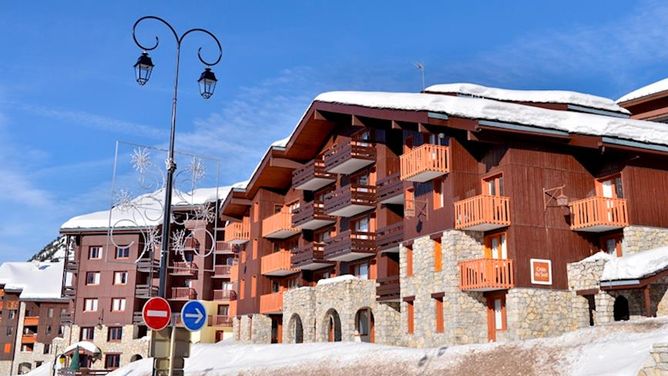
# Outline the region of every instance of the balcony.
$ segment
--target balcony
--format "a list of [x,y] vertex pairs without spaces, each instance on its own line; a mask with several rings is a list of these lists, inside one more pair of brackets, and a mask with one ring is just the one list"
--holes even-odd
[[394,224],[386,226],[380,229],[376,233],[376,244],[378,249],[382,251],[389,252],[399,252],[399,246],[400,242],[404,240],[404,231],[403,220]]
[[174,262],[171,270],[169,275],[178,276],[197,276],[198,272],[198,268],[196,264],[191,262]]
[[72,299],[76,297],[76,288],[73,286],[64,286],[63,289],[63,296],[67,298]]
[[315,191],[336,181],[336,176],[325,171],[325,165],[323,161],[313,160],[300,169],[293,171],[292,184],[295,189],[302,190]]
[[295,209],[292,215],[292,226],[300,229],[311,230],[318,229],[330,224],[335,223],[335,217],[326,214],[324,210],[324,204],[316,201],[306,202],[301,201],[299,208]]
[[21,340],[21,344],[34,344],[36,341],[36,334],[34,333],[31,333],[27,334],[23,334]]
[[313,242],[294,251],[291,256],[291,265],[302,270],[315,270],[330,266],[335,263],[324,259],[324,243]]
[[197,299],[197,293],[195,289],[188,287],[173,287],[171,293],[172,291],[171,298],[173,300],[188,300]]
[[398,275],[377,279],[376,294],[378,301],[389,302],[400,302],[400,279]]
[[143,316],[142,312],[133,312],[132,321],[134,325],[145,325],[145,323],[143,319]]
[[232,325],[232,317],[231,317],[227,315],[215,315],[211,316],[210,322],[212,326],[220,326],[231,327]]
[[216,241],[216,244],[214,252],[216,254],[233,254],[234,252],[231,245],[228,243],[224,241]]
[[296,273],[300,270],[291,267],[291,251],[280,251],[261,257],[261,274],[267,276],[284,276]]
[[467,199],[455,202],[455,229],[478,231],[488,231],[508,226],[511,224],[510,220],[509,197],[487,195],[479,195]]
[[150,298],[158,295],[158,287],[147,284],[138,284],[135,288],[135,295],[137,298],[144,299],[148,299]]
[[214,273],[213,278],[230,278],[232,265],[216,265],[218,266],[214,266]]
[[136,265],[137,269],[139,272],[148,273],[155,272],[153,273],[158,273],[159,269],[159,264],[160,264],[159,260],[151,259],[141,259],[137,261]]
[[260,313],[264,314],[277,313],[282,313],[283,292],[278,292],[276,293],[266,294],[260,296]]
[[324,154],[324,158],[325,170],[330,173],[343,174],[350,174],[366,166],[373,164],[376,158],[376,154],[375,147],[368,142],[352,141],[343,145],[336,145]]
[[622,228],[628,226],[628,219],[626,199],[610,198],[596,196],[576,201],[570,203],[571,223],[571,229],[575,231],[592,232],[602,232]]
[[324,250],[324,259],[331,261],[351,261],[375,255],[376,251],[376,234],[372,232],[356,232],[348,230],[327,241]]
[[513,270],[513,265],[512,260],[504,259],[478,259],[474,260],[464,261],[459,263],[461,277],[460,282],[460,288],[464,291],[485,291],[502,290],[514,287]]
[[238,245],[243,244],[249,241],[250,237],[250,226],[248,218],[244,218],[242,222],[233,222],[228,224],[225,228],[225,232],[224,241],[234,245]]
[[236,294],[234,290],[228,289],[219,289],[217,290],[213,290],[213,299],[217,301],[222,300],[234,300]]
[[401,180],[405,181],[420,182],[426,182],[443,175],[449,173],[448,147],[444,146],[428,144],[424,144],[400,156],[400,160]]
[[73,314],[70,312],[65,312],[60,315],[60,323],[64,325],[71,324],[73,323]]
[[335,216],[350,217],[355,215],[375,208],[376,204],[376,186],[349,184],[330,193],[325,196],[324,207],[325,213]]
[[377,193],[377,199],[380,204],[397,204],[404,205],[403,181],[400,178],[400,173],[391,175],[377,181],[376,187]]
[[33,326],[38,326],[39,324],[39,316],[26,316],[24,319],[24,327]]
[[279,212],[274,214],[262,221],[262,237],[270,239],[285,239],[300,233],[300,229],[292,227],[292,215],[289,209],[284,208]]
[[66,260],[65,265],[65,270],[68,272],[76,273],[78,270],[78,261],[74,260]]

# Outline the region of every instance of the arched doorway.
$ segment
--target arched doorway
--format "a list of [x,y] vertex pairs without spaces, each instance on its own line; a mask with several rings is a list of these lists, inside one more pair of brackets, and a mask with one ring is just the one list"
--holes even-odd
[[358,310],[355,316],[355,329],[359,334],[362,342],[375,343],[375,328],[374,317],[371,310],[369,307]]
[[142,359],[144,358],[141,355],[137,354],[136,354],[131,357],[130,362],[134,362]]
[[341,327],[341,323],[339,315],[337,311],[333,309],[329,309],[325,315],[325,320],[323,326],[325,330],[325,339],[329,342],[338,342],[342,340]]
[[295,313],[290,319],[288,328],[290,337],[289,340],[292,343],[303,343],[303,326],[302,321],[299,315]]
[[18,374],[21,375],[26,374],[30,372],[32,367],[31,363],[25,362],[21,363],[20,363],[18,367]]
[[614,321],[626,321],[630,319],[629,310],[629,306],[628,301],[625,297],[620,295],[615,300],[613,308]]

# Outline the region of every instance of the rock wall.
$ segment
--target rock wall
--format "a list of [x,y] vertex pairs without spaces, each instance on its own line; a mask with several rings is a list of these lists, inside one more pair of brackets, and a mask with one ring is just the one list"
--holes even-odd
[[0,361],[0,375],[11,375],[11,368],[12,362],[10,361]]
[[654,344],[650,352],[650,358],[643,366],[637,375],[640,376],[668,376],[668,343],[660,343]]
[[622,251],[624,255],[627,255],[659,247],[668,245],[668,228],[663,228],[639,226],[628,226],[623,229]]
[[271,319],[269,316],[262,314],[254,314],[250,315],[244,315],[238,318],[236,316],[233,320],[233,327],[234,337],[236,341],[243,343],[268,344],[271,343]]
[[581,261],[567,264],[568,288],[573,291],[594,289],[598,289],[600,286],[600,278],[608,259],[604,257],[597,257],[593,256]]

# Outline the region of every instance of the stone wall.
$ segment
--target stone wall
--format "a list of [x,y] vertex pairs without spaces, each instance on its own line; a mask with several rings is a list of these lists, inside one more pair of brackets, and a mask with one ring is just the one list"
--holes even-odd
[[11,369],[12,361],[0,361],[0,375],[11,375]]
[[578,262],[571,263],[567,264],[568,288],[573,291],[594,289],[598,289],[600,286],[600,278],[603,272],[605,265],[610,258],[606,255],[600,254],[596,254]]
[[271,343],[271,319],[269,316],[262,314],[254,314],[250,315],[243,315],[238,318],[236,316],[233,320],[233,327],[234,339],[239,342],[244,343],[266,344]]
[[300,322],[302,333],[302,342],[316,342],[316,318],[315,314],[316,298],[316,287],[303,287],[286,291],[283,296],[283,341],[286,343],[297,343],[297,332]]
[[656,248],[662,246],[668,245],[668,228],[663,228],[639,226],[628,226],[623,229],[622,253],[625,255],[633,254],[638,252]]
[[652,349],[650,351],[650,359],[644,364],[640,370],[637,375],[640,376],[668,376],[668,343],[658,343],[653,345]]

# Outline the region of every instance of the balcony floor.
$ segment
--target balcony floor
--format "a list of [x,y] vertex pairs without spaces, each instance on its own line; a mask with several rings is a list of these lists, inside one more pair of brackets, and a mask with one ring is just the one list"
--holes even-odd
[[375,208],[375,206],[360,205],[352,204],[336,210],[327,214],[331,215],[343,217],[351,217],[353,216]]
[[268,239],[285,239],[293,236],[299,234],[299,231],[296,229],[280,229],[265,235],[264,237]]
[[239,245],[244,244],[250,241],[248,240],[250,239],[232,239],[234,240],[229,240],[228,243],[234,245]]
[[506,227],[509,225],[505,224],[483,223],[480,224],[474,225],[460,228],[461,230],[474,231],[482,231],[482,232],[494,230]]
[[373,253],[361,252],[347,252],[345,254],[328,258],[328,260],[333,261],[339,261],[348,262],[357,260],[373,256],[374,255]]
[[331,262],[323,262],[315,261],[310,263],[301,265],[298,267],[302,270],[307,270],[312,271],[321,269],[327,267],[331,266],[334,264]]
[[274,270],[266,272],[262,272],[261,274],[267,276],[276,277],[280,277],[290,275],[299,272],[299,270],[297,269],[276,269],[278,270]]
[[418,174],[405,178],[405,180],[413,182],[418,182],[423,183],[429,181],[446,174],[445,172],[437,171],[424,171]]
[[332,183],[335,182],[335,179],[331,179],[315,177],[311,179],[300,185],[295,187],[295,189],[300,190],[315,191]]
[[331,173],[342,174],[349,174],[359,170],[364,167],[365,167],[374,163],[374,160],[363,159],[359,159],[351,158],[327,171]]
[[392,204],[403,205],[404,203],[404,194],[402,193],[397,194],[397,195],[385,198],[380,201],[381,204]]
[[624,228],[626,226],[618,225],[593,225],[595,226],[591,226],[574,229],[574,231],[583,232],[603,232],[620,229]]

